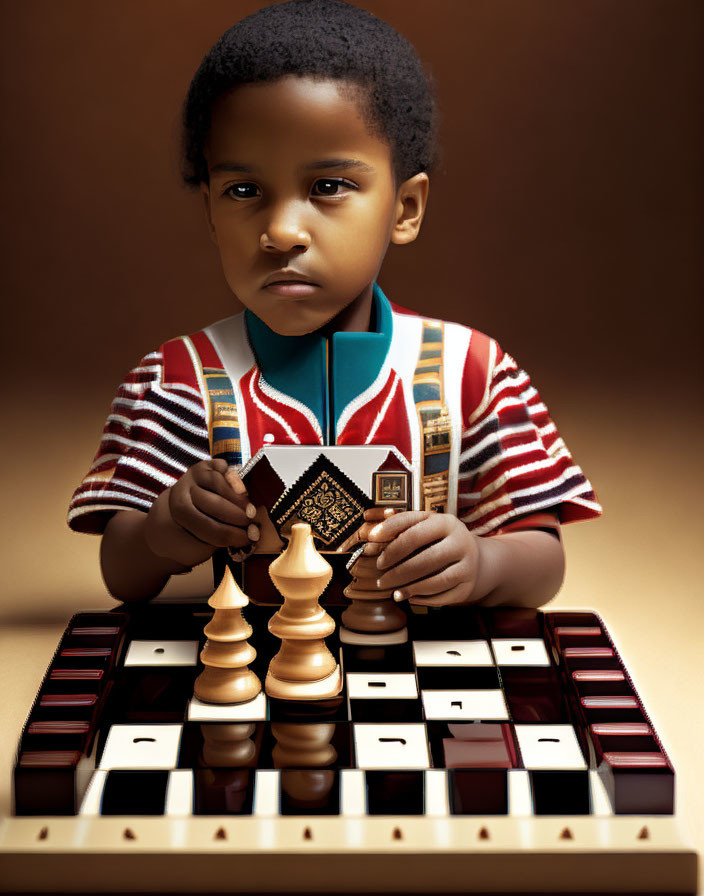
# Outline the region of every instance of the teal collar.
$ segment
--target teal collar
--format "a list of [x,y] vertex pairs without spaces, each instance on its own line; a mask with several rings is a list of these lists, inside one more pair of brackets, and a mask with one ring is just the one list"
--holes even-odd
[[377,377],[386,357],[391,342],[392,330],[392,313],[390,303],[376,282],[373,292],[370,332],[335,332],[329,340],[317,331],[299,336],[286,336],[276,333],[248,309],[245,313],[247,331],[256,360],[265,380],[274,388],[308,407],[317,417],[326,444],[333,444],[339,416],[349,402],[367,389]]

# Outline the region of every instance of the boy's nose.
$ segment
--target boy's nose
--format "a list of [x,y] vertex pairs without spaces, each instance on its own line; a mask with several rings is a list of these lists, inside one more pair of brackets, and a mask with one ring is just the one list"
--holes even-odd
[[311,243],[310,234],[303,224],[300,215],[295,212],[297,211],[289,206],[270,217],[265,230],[260,237],[260,246],[262,250],[270,252],[289,252],[297,249],[302,251],[308,248]]

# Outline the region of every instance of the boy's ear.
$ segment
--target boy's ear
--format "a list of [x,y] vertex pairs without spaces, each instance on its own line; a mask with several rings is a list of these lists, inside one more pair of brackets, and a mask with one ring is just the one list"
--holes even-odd
[[409,243],[415,240],[418,235],[425,211],[427,203],[429,188],[429,178],[426,172],[420,172],[402,183],[397,190],[395,220],[391,235],[391,242],[400,245]]
[[202,197],[204,201],[204,207],[208,229],[212,242],[217,246],[217,237],[212,220],[210,201],[210,194],[209,185],[202,181],[200,187]]

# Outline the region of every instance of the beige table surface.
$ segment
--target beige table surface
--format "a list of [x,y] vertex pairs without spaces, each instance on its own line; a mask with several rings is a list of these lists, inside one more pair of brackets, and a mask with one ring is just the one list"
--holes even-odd
[[[599,484],[599,496],[607,511],[600,521],[564,527],[568,566],[564,588],[549,607],[593,608],[602,616],[622,655],[677,773],[677,814],[683,818],[695,849],[704,855],[704,588],[704,539],[698,504],[702,499],[701,448],[697,432],[680,450],[677,469],[670,468],[664,476],[660,454],[649,454],[633,421],[642,418],[638,409],[632,409],[633,420],[602,419],[597,443],[585,415],[584,423],[568,420],[560,428],[583,449],[590,477]],[[55,647],[69,617],[78,609],[114,607],[100,580],[97,561],[98,539],[68,533],[62,519],[67,501],[66,475],[78,481],[85,461],[68,442],[50,458],[41,507],[31,501],[17,499],[18,514],[7,534],[0,620],[0,815],[9,814],[11,771],[18,737]],[[40,539],[30,542],[25,535],[39,512],[47,516]],[[53,487],[52,469],[63,471]]]

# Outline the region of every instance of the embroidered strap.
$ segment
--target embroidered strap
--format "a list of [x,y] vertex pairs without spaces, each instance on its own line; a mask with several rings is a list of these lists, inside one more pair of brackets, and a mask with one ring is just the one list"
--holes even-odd
[[228,375],[221,369],[203,366],[203,375],[210,405],[209,440],[212,458],[224,458],[229,466],[242,467],[242,458],[238,413],[233,385]]
[[441,322],[423,320],[421,349],[413,380],[413,394],[422,435],[421,446],[421,495],[422,509],[445,512],[447,507],[451,436],[451,419],[444,401],[443,368],[443,326]]

